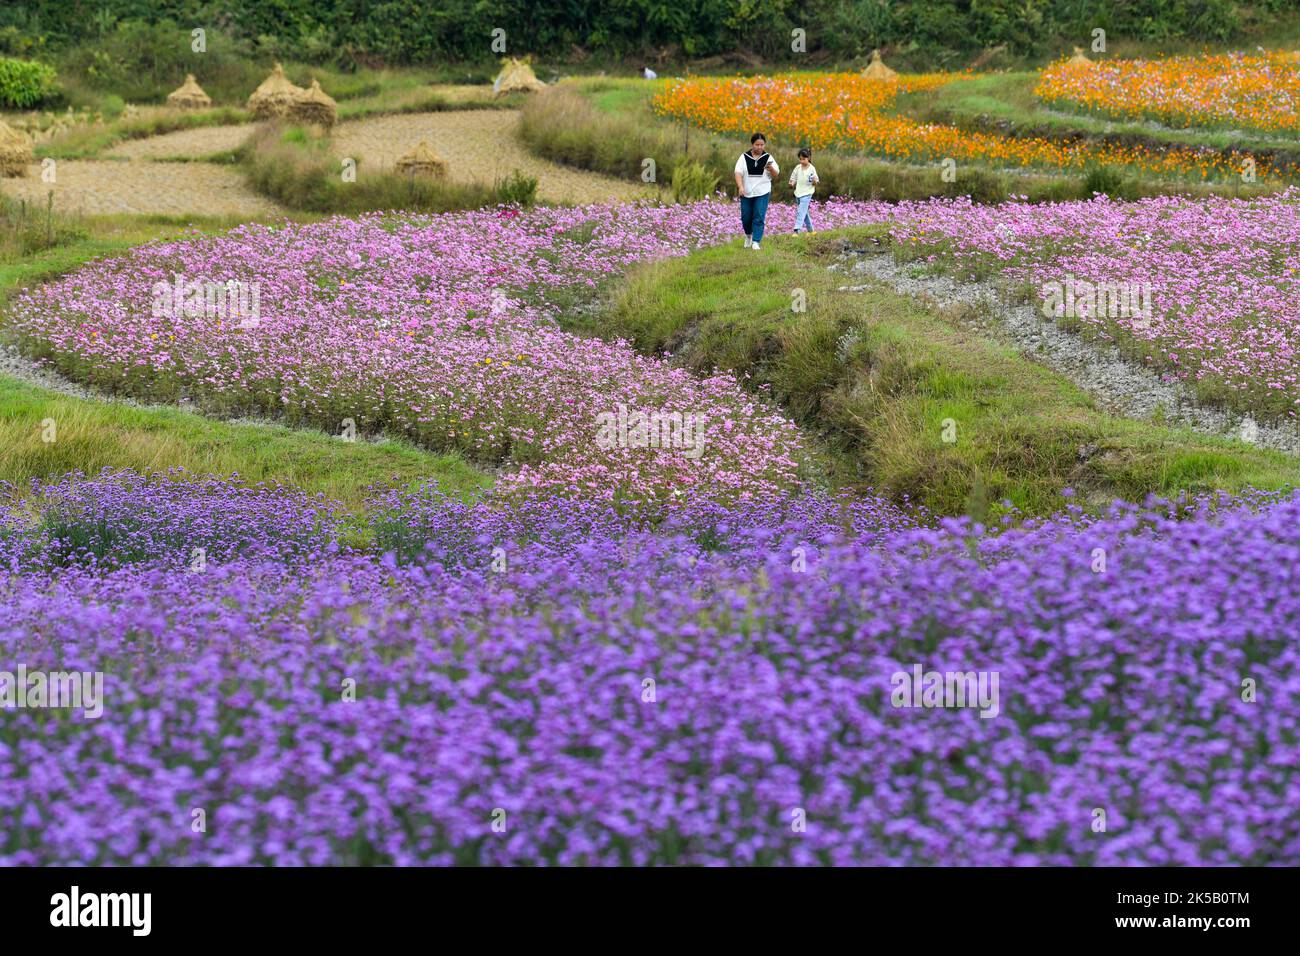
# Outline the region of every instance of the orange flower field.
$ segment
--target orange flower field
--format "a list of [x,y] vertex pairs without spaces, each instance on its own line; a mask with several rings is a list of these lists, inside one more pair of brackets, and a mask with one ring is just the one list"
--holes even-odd
[[[986,163],[993,166],[1079,170],[1094,164],[1133,167],[1159,175],[1208,179],[1236,175],[1247,157],[1226,157],[1216,152],[1185,149],[1154,149],[1079,141],[1069,142],[1036,137],[1004,137],[938,124],[922,123],[892,110],[898,93],[928,90],[963,78],[953,74],[910,75],[884,81],[846,73],[800,73],[765,78],[689,79],[671,84],[652,101],[658,114],[717,132],[747,134],[757,129],[786,140],[786,144],[860,151],[903,162],[924,163],[948,158]],[[1261,177],[1271,173],[1266,163],[1256,163]]]
[[1226,54],[1150,61],[1134,60],[1099,61],[1090,65],[1071,65],[1063,60],[1044,70],[1034,93],[1048,104],[1075,107],[1113,117],[1155,119],[1176,127],[1233,125],[1268,131],[1300,131],[1300,54],[1275,52],[1260,55]]

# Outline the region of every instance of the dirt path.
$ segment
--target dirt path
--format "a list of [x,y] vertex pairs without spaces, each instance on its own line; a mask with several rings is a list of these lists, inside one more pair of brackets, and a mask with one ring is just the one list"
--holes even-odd
[[654,195],[653,187],[562,166],[534,156],[514,137],[520,114],[512,110],[468,110],[382,116],[340,124],[334,132],[335,152],[344,157],[357,157],[361,168],[391,168],[397,159],[424,138],[449,165],[449,177],[462,181],[503,179],[516,168],[539,179],[538,199],[543,202],[576,202],[627,201]]
[[112,213],[235,216],[251,218],[277,215],[285,212],[277,204],[250,192],[238,170],[206,163],[185,163],[99,160],[59,160],[54,185],[42,182],[40,165],[30,166],[27,177],[0,181],[4,193],[39,209],[45,206],[49,189],[54,191],[55,208],[67,213],[104,214]]

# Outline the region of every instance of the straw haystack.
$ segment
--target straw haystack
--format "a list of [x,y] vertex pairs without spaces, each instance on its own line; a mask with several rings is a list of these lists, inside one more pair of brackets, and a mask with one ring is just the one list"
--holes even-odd
[[416,147],[398,159],[395,165],[396,171],[401,174],[418,175],[434,178],[441,178],[446,175],[448,167],[446,162],[438,156],[426,141],[421,140]]
[[872,58],[867,68],[863,71],[862,75],[866,78],[880,80],[888,80],[897,78],[897,73],[883,63],[879,50],[873,50]]
[[168,106],[184,109],[197,109],[209,107],[211,103],[211,99],[197,83],[194,74],[187,74],[185,81],[180,87],[168,95],[167,100]]
[[493,84],[493,94],[502,95],[512,92],[534,92],[544,90],[547,86],[536,77],[528,61],[514,58],[509,58],[503,61],[503,67]]
[[287,113],[295,96],[305,92],[302,88],[295,86],[285,75],[281,65],[276,62],[270,75],[261,83],[248,100],[248,108],[257,119],[265,119],[283,116]]
[[321,89],[318,81],[313,79],[310,88],[299,92],[291,101],[288,110],[288,116],[295,121],[315,124],[328,128],[333,126],[337,120],[337,103]]
[[31,141],[25,136],[15,130],[2,120],[0,120],[0,176],[11,177],[19,177],[27,175],[27,168],[34,160]]
[[1091,66],[1093,62],[1085,56],[1082,49],[1076,46],[1072,57],[1067,60],[1067,65],[1072,66]]

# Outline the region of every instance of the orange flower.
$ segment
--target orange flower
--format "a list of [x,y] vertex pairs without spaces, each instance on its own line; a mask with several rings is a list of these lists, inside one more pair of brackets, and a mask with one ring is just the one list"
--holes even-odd
[[1300,57],[1292,53],[1272,52],[1259,55],[1227,54],[1167,58],[1163,60],[1111,60],[1075,67],[1062,60],[1042,72],[1035,94],[1053,105],[1066,105],[1112,117],[1154,119],[1178,127],[1203,126],[1229,126],[1288,132],[1300,131]]
[[[806,74],[785,74],[771,78],[693,79],[674,83],[653,99],[652,105],[659,114],[719,132],[743,134],[756,128],[813,148],[836,146],[908,162],[932,162],[947,158],[981,162],[992,165],[1080,170],[1093,164],[1131,166],[1153,173],[1171,175],[1236,175],[1245,157],[1208,155],[1177,147],[1154,153],[1143,148],[1082,141],[1066,142],[1037,137],[1003,137],[942,125],[921,123],[895,110],[895,99],[900,92],[925,91],[962,78],[951,74],[922,74],[881,81],[854,74]],[[1270,172],[1266,162],[1256,164],[1261,178]]]

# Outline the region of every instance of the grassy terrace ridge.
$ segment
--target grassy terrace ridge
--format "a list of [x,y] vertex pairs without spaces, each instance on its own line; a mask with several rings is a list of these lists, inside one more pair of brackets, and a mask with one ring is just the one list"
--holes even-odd
[[[112,400],[90,400],[64,395],[0,373],[0,480],[22,485],[33,478],[46,479],[77,471],[90,475],[106,468],[163,473],[179,467],[195,476],[237,474],[243,483],[277,482],[310,493],[322,493],[354,511],[361,509],[369,485],[382,484],[409,488],[434,483],[443,493],[464,498],[491,484],[491,477],[453,453],[435,453],[400,439],[347,442],[317,430],[215,420],[176,408],[139,406]],[[162,216],[140,217],[114,216],[88,219],[86,236],[17,261],[0,256],[0,339],[4,334],[3,311],[15,290],[23,285],[52,279],[100,256],[116,254],[153,239],[179,238],[196,224],[209,233],[234,224],[217,220],[194,222]],[[42,439],[43,423],[49,418],[55,422],[57,440],[47,443]]]
[[[668,120],[652,112],[649,99],[668,82],[603,78],[565,80],[544,95],[531,98],[522,109],[519,136],[536,153],[555,162],[624,179],[641,179],[643,157],[655,159],[658,181],[666,185],[683,181],[713,186],[673,191],[678,199],[696,198],[717,187],[732,195],[735,187],[729,172],[748,137],[716,133]],[[1033,202],[1053,202],[1090,197],[1094,191],[1106,191],[1119,198],[1171,195],[1247,197],[1280,191],[1282,184],[1205,183],[1189,179],[1163,180],[1117,167],[1102,169],[1108,174],[1100,183],[1085,173],[1052,172],[1029,169],[1009,171],[974,162],[963,163],[957,182],[943,182],[939,163],[905,164],[863,153],[830,148],[817,150],[814,158],[821,181],[819,195],[892,201],[968,195],[978,202],[998,202],[1020,195]],[[771,148],[792,153],[800,143],[786,141],[769,131]],[[942,89],[961,90],[976,81],[962,78]],[[1058,130],[1064,138],[1085,135],[1080,128]],[[1080,116],[1080,123],[1102,121]],[[916,95],[933,98],[934,92]]]
[[[255,118],[243,106],[221,105],[206,109],[189,111],[174,110],[134,117],[121,114],[101,125],[85,125],[72,128],[49,142],[37,144],[34,151],[37,158],[76,159],[94,159],[121,143],[184,130],[229,125],[248,125],[250,136],[255,128]],[[341,96],[338,100],[338,120],[344,122],[377,116],[410,113],[489,109],[520,109],[526,100],[523,94],[512,93],[497,98],[488,87],[452,95],[409,80],[373,91],[367,86],[365,94],[350,98]]]
[[[1082,390],[1062,376],[971,330],[957,317],[939,313],[884,287],[857,293],[836,291],[846,278],[826,268],[845,245],[863,243],[887,230],[862,227],[806,237],[769,237],[758,255],[736,242],[636,269],[603,312],[570,325],[577,331],[626,338],[646,353],[671,353],[675,361],[698,372],[719,368],[744,376],[749,387],[770,386],[773,397],[820,442],[837,485],[875,488],[900,501],[904,496],[941,514],[1000,515],[1005,499],[1026,515],[1049,515],[1069,503],[1062,489],[1074,489],[1074,502],[1097,508],[1114,498],[1141,500],[1149,494],[1300,487],[1300,459],[1237,442],[1106,414]],[[796,288],[806,292],[806,313],[791,310]],[[954,421],[956,442],[943,442],[944,421]]]
[[[410,488],[433,478],[444,493],[461,497],[487,485],[488,478],[455,454],[434,454],[400,440],[346,442],[322,432],[271,425],[220,422],[174,408],[131,406],[121,402],[84,400],[55,393],[0,375],[0,480],[20,484],[32,478],[52,477],[75,471],[93,474],[105,468],[151,473],[181,468],[193,475],[235,475],[248,484],[278,483],[325,496],[355,510],[363,504],[368,486],[390,482]],[[42,422],[48,418],[57,424],[57,441],[42,442]]]
[[37,158],[74,159],[91,159],[124,142],[186,130],[251,122],[251,114],[241,108],[222,106],[202,110],[186,111],[175,110],[160,114],[136,117],[120,116],[101,125],[82,125],[66,131],[51,141],[35,145],[34,153]]

